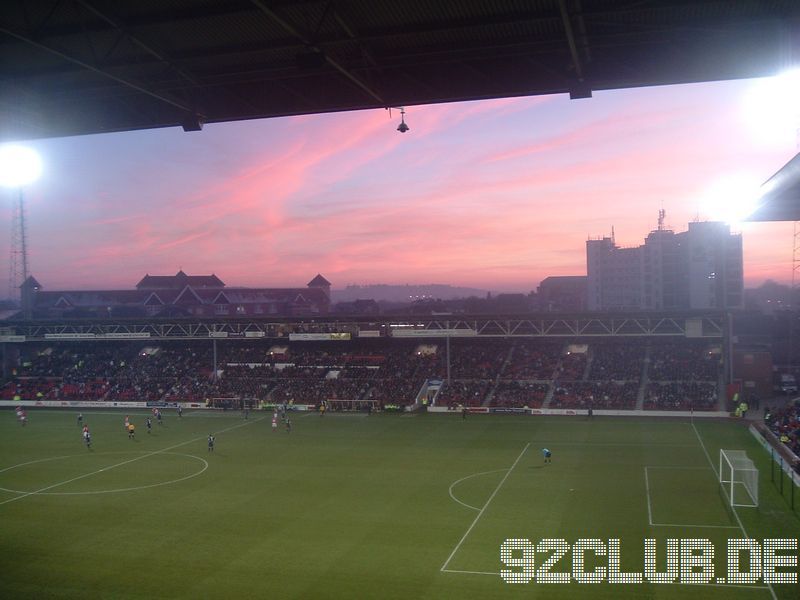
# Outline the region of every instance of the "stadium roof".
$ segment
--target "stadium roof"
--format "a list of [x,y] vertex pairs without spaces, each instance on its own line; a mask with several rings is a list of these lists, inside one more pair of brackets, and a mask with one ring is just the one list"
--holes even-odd
[[800,152],[786,164],[763,185],[761,189],[763,194],[760,200],[760,207],[746,220],[751,221],[800,221]]
[[0,3],[0,140],[26,139],[183,125],[189,131],[206,123],[313,113],[540,94],[565,93],[584,98],[595,90],[765,76],[778,72],[797,55],[800,3],[795,0],[346,0],[27,0]]

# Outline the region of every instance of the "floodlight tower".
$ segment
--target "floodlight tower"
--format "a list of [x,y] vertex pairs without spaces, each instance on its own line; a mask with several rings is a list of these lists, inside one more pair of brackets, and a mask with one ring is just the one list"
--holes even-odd
[[15,190],[17,197],[13,205],[9,277],[9,295],[14,294],[28,277],[28,263],[24,197],[24,187],[38,179],[41,174],[42,166],[40,157],[33,149],[16,145],[0,146],[0,186]]

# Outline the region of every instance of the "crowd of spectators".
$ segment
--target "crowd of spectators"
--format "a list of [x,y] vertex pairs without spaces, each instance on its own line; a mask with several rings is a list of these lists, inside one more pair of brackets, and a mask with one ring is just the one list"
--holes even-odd
[[526,381],[502,381],[496,387],[490,403],[490,406],[519,408],[523,407],[536,408],[540,408],[544,402],[550,386],[546,383],[542,383]]
[[311,382],[287,378],[278,383],[271,393],[271,398],[274,403],[318,404],[323,401],[350,401],[365,400],[371,384],[366,380],[324,379]]
[[508,380],[533,380],[544,381],[551,380],[559,362],[561,348],[563,344],[557,341],[537,340],[533,341],[520,341],[515,345],[511,356],[502,372],[502,378]]
[[587,357],[586,353],[580,352],[566,353],[561,359],[557,372],[556,378],[561,381],[578,381],[583,379],[587,364]]
[[773,412],[768,410],[765,416],[765,423],[781,442],[789,448],[796,456],[800,456],[800,403],[795,403]]
[[367,398],[379,405],[406,405],[413,404],[421,388],[420,382],[414,379],[392,378],[385,378],[381,379],[373,380]]
[[652,381],[711,381],[716,382],[718,378],[720,362],[718,353],[710,352],[706,345],[688,344],[664,344],[652,347],[650,353],[650,363],[648,371],[648,379]]
[[473,379],[494,380],[501,371],[501,369],[507,358],[511,347],[509,343],[505,341],[488,340],[476,342],[472,340],[456,340],[451,343],[450,361],[451,365],[451,377],[455,379]]
[[437,398],[437,405],[453,408],[460,406],[477,407],[482,405],[490,389],[491,382],[486,380],[458,380],[454,379],[449,382],[445,382]]
[[603,343],[590,346],[592,354],[592,360],[588,380],[619,381],[640,381],[644,362],[645,350],[644,344],[631,341],[624,343]]
[[[324,400],[401,405],[413,403],[426,381],[447,379],[446,344],[441,340],[372,339],[320,342],[272,340],[218,342],[216,356],[209,341],[184,341],[64,342],[24,346],[11,368],[11,377],[0,385],[1,398],[130,401],[180,401],[203,402],[216,398],[248,398],[255,402],[290,401],[316,404]],[[491,394],[492,406],[542,406],[552,385],[553,389],[552,407],[634,408],[645,352],[644,342],[588,341],[589,352],[564,353],[568,340],[522,339],[455,339],[450,342],[450,382],[443,387],[436,402],[439,406],[481,406]],[[716,402],[716,376],[720,361],[703,346],[650,341],[650,365],[645,407],[653,409],[713,408]],[[587,373],[587,355],[593,357]]]
[[561,382],[556,386],[550,406],[554,408],[561,408],[572,409],[577,408],[586,409],[590,408],[597,409],[633,409],[636,404],[638,389],[638,383],[632,382],[606,381],[585,381],[583,382]]
[[716,383],[695,381],[673,381],[669,382],[649,382],[645,391],[644,410],[715,410],[718,404],[717,389]]
[[51,380],[41,379],[28,379],[22,380],[9,381],[5,384],[0,391],[0,399],[7,400],[21,399],[24,400],[35,400],[49,397],[57,385],[57,383]]

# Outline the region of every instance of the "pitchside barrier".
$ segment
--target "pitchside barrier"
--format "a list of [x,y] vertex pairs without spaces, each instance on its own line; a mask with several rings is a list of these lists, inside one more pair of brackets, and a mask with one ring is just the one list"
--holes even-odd
[[[156,406],[173,408],[179,405],[184,408],[199,409],[213,409],[204,403],[192,402],[149,403],[143,402],[75,401],[33,400],[0,400],[0,407],[13,407],[17,406],[63,408],[88,408],[93,407],[116,408],[145,408],[149,406]],[[678,411],[614,410],[594,409],[592,415],[597,416],[665,417],[724,418],[730,417],[730,413],[725,411]],[[588,411],[584,409],[542,409],[495,407],[468,407],[468,412],[475,413],[537,415],[588,416]],[[461,410],[437,406],[429,406],[426,411],[436,413],[456,413],[460,414]],[[316,405],[294,404],[293,408],[298,411],[313,410]],[[262,408],[272,408],[274,404],[262,404]]]
[[762,432],[751,425],[749,429],[751,433],[767,451],[770,455],[770,480],[796,514],[800,511],[800,476],[793,468],[797,461],[785,458],[780,451],[776,450],[775,444],[782,446],[779,440],[768,430]]
[[[771,480],[780,493],[787,501],[793,511],[797,512],[796,503],[796,498],[800,493],[797,489],[800,485],[800,477],[795,471],[791,469],[791,465],[780,455],[776,455],[775,449],[771,448],[770,457],[771,455],[770,474]],[[800,503],[799,498],[797,503]]]
[[[593,416],[622,416],[645,417],[690,417],[727,418],[731,416],[730,412],[724,411],[669,411],[647,410],[617,410],[593,409]],[[468,412],[475,413],[507,414],[544,415],[579,416],[588,416],[588,409],[542,409],[495,407],[467,407]],[[460,414],[462,409],[443,406],[428,407],[427,412]]]
[[[109,401],[75,401],[33,400],[0,400],[0,408],[21,406],[26,407],[57,408],[135,408],[143,409],[155,407],[175,409],[179,406],[185,409],[199,409],[218,410],[222,409],[212,406],[207,406],[205,402],[145,402],[121,401],[117,402]],[[299,411],[315,410],[316,405],[295,404],[290,406],[290,410]],[[277,405],[271,404],[265,404],[258,407],[267,410],[271,410]]]

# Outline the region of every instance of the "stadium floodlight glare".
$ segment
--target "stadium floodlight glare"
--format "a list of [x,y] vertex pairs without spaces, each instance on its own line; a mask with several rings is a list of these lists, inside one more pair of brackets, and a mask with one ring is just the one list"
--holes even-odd
[[11,144],[0,146],[0,186],[11,188],[21,188],[35,181],[40,177],[42,170],[42,162],[37,152],[30,148]]
[[762,196],[767,192],[762,187],[760,178],[746,174],[737,174],[723,177],[712,183],[701,196],[700,205],[701,214],[714,221],[721,221],[733,226],[739,226],[760,207]]
[[755,81],[744,97],[742,106],[745,120],[752,130],[752,134],[756,140],[766,144],[796,144],[798,129],[800,125],[800,69],[792,69],[772,77],[762,78]]

